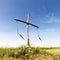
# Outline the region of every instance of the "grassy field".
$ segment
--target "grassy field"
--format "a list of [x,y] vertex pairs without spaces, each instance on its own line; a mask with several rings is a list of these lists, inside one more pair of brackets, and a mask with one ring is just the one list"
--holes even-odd
[[0,60],[60,60],[60,48],[35,48],[33,47],[29,48],[23,47],[19,47],[21,48],[0,48]]
[[54,55],[60,55],[60,49],[59,48],[55,49],[57,48],[53,49],[51,49],[45,50],[48,52]]

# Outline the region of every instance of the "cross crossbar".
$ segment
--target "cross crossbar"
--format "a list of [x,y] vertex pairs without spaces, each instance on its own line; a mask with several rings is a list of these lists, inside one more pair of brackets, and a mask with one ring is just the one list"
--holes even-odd
[[35,26],[33,27],[40,28],[38,26],[29,22],[23,21],[24,20],[14,19],[16,21],[22,22],[27,24],[30,25]]

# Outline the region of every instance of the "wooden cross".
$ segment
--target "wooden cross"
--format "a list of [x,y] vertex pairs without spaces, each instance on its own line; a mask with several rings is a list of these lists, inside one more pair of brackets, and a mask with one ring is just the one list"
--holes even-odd
[[27,21],[24,21],[19,19],[15,19],[13,20],[18,21],[26,24],[26,34],[27,38],[25,39],[27,39],[27,43],[28,47],[30,47],[29,36],[29,25],[33,26],[37,28],[40,28],[38,26],[29,22],[30,18],[30,17],[29,13],[28,16]]

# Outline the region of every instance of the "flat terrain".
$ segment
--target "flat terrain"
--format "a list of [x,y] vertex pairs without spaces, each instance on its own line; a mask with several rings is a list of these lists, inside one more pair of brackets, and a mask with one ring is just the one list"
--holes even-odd
[[53,49],[51,49],[45,50],[48,52],[54,55],[60,55],[60,49],[59,48],[55,49],[57,48]]
[[21,48],[0,48],[0,60],[60,60],[60,48],[35,48],[33,47],[29,48],[23,47],[19,47]]

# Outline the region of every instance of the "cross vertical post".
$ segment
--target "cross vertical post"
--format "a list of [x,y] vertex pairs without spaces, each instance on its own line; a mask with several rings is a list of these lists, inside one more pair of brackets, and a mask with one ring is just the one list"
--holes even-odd
[[[27,24],[26,25],[26,32],[27,42],[28,48],[30,46],[29,35],[29,24]],[[30,17],[30,15],[28,13],[27,22],[29,23]]]

